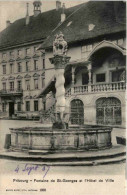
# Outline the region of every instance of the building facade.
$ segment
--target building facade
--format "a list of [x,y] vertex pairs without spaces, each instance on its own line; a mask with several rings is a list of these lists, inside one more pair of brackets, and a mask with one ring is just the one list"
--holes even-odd
[[[39,46],[34,44],[35,45],[28,45],[25,47],[18,48],[7,51],[1,54],[1,60],[2,58],[0,70],[1,74],[1,87],[0,85],[1,90],[0,94],[1,98],[1,110],[6,117],[14,117],[18,116],[18,114],[23,117],[28,117],[33,114],[33,118],[37,114],[38,116],[39,107],[43,107],[43,103],[41,99],[37,99],[37,95],[39,94],[39,90],[43,88],[45,84],[45,60],[44,56],[41,52],[37,52],[36,49]],[[26,111],[27,115],[23,112]]]
[[[45,61],[45,52],[37,50],[37,49],[43,42],[56,26],[60,24],[63,20],[63,8],[58,0],[56,3],[56,7],[55,9],[44,12],[41,13],[41,2],[36,0],[33,4],[34,11],[33,16],[29,16],[28,5],[27,3],[26,17],[18,20],[11,24],[10,21],[7,21],[7,28],[0,33],[0,114],[1,118],[5,117],[18,118],[39,118],[39,110],[45,109],[45,98],[37,98],[40,92],[45,86],[45,68],[46,70]],[[70,15],[78,7],[66,9],[66,16]]]
[[[70,112],[70,124],[97,124],[106,125],[125,126],[126,122],[125,113],[126,109],[125,98],[126,81],[125,77],[126,65],[126,52],[125,45],[126,47],[125,26],[125,3],[121,2],[88,2],[83,6],[74,14],[70,17],[59,27],[51,35],[42,45],[40,48],[46,50],[45,60],[48,67],[53,68],[48,59],[53,55],[51,48],[55,34],[59,34],[60,31],[64,33],[65,39],[68,43],[68,51],[67,55],[72,58],[65,68],[66,109]],[[52,94],[52,99],[47,99],[46,105],[47,109],[47,112],[51,113],[55,106],[55,96],[54,85],[55,81],[49,76],[49,71],[45,71],[46,82],[46,86],[39,95],[40,98],[44,96],[49,97],[49,94]],[[117,9],[122,10],[122,16]],[[51,75],[53,75],[52,71]]]
[[0,103],[1,117],[35,118],[40,116],[39,111],[44,111],[44,120],[50,117],[55,108],[55,72],[54,67],[49,60],[53,55],[53,50],[52,45],[56,34],[63,33],[68,44],[68,51],[67,55],[71,57],[70,61],[65,68],[66,109],[70,114],[70,124],[97,124],[121,126],[125,126],[125,110],[126,106],[125,101],[126,81],[125,77],[126,63],[126,24],[125,17],[126,9],[125,2],[104,1],[106,2],[91,1],[65,10],[65,6],[61,7],[60,1],[56,3],[56,9],[41,13],[40,5],[39,1],[34,3],[34,15],[30,17],[27,10],[26,18],[17,21],[12,24],[8,23],[7,29],[0,33],[0,56],[1,62],[0,71],[1,73],[0,78],[1,82],[0,87]]

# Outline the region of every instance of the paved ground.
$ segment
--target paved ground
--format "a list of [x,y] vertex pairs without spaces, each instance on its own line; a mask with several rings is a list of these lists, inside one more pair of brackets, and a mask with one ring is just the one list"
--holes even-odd
[[[78,174],[85,175],[121,175],[125,174],[125,163],[121,162],[122,163],[114,164],[103,165],[95,166],[78,166],[74,167],[68,166],[69,167],[63,166],[50,166],[49,174],[51,175],[55,174],[55,175],[59,174],[66,175],[74,175]],[[33,163],[27,162],[28,161],[23,162],[8,160],[1,160],[0,163],[1,174],[16,174],[15,170],[19,165],[20,171],[19,169],[19,173],[25,174],[25,173],[21,171],[25,166],[27,163],[29,166]],[[31,174],[33,174],[36,172],[32,171],[31,170]],[[42,167],[42,165],[39,165],[40,170],[41,169]],[[40,171],[39,172],[37,171],[36,173],[40,174]]]
[[[83,175],[97,175],[117,175],[124,174],[125,170],[125,163],[121,163],[123,162],[117,164],[103,165],[88,167],[83,167],[85,166],[79,167],[81,166],[75,167],[51,167],[50,172],[51,176],[53,174],[68,174],[72,175],[79,174],[79,173]],[[29,121],[5,120],[0,120],[0,149],[3,150],[5,139],[5,135],[8,133],[10,133],[9,128],[19,127],[26,126],[26,127],[31,126],[42,126],[42,124],[40,124],[37,122]],[[1,160],[0,163],[1,171],[3,174],[10,173],[10,174],[13,173],[17,166],[19,165],[23,168],[24,167],[26,163],[30,163],[28,162],[23,162],[8,160]],[[112,134],[112,142],[115,147],[116,145],[116,136],[121,136],[125,137],[125,129],[115,128],[114,127]],[[40,164],[39,166],[41,166]]]

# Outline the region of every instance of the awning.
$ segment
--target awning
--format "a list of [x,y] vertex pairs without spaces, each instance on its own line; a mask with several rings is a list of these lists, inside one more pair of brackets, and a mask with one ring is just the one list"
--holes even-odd
[[38,96],[38,98],[41,98],[46,95],[51,91],[55,91],[55,76],[52,77],[52,78],[45,87],[40,93]]

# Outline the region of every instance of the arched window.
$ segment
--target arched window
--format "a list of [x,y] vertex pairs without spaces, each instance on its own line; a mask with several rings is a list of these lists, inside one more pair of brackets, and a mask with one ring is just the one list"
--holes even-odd
[[84,124],[84,106],[82,101],[78,99],[74,99],[76,100],[72,100],[71,103],[71,124],[80,124],[78,125]]
[[99,98],[96,102],[96,118],[97,124],[114,125],[120,125],[122,121],[121,116],[121,103],[119,99],[112,97],[108,97],[110,98]]

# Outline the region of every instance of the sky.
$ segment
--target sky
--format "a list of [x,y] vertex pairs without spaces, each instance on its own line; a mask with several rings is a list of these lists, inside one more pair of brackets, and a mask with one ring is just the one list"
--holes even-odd
[[[29,3],[29,15],[33,15],[33,2],[35,1],[27,0],[29,1],[21,0],[0,0],[0,31],[1,31],[6,28],[6,23],[7,19],[8,21],[9,19],[12,24],[15,20],[22,18],[26,16],[26,3]],[[42,12],[50,10],[55,8],[56,6],[56,1],[54,0],[40,0],[42,3],[41,10]],[[81,3],[86,2],[88,1],[86,0],[61,0],[61,3],[65,3],[65,6],[68,7],[74,6]]]

